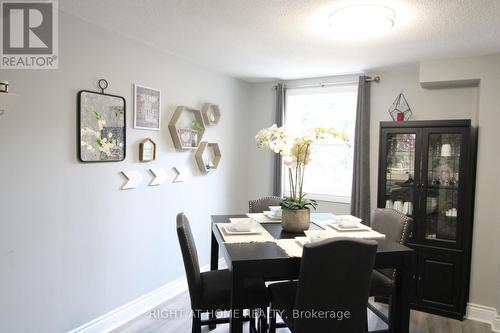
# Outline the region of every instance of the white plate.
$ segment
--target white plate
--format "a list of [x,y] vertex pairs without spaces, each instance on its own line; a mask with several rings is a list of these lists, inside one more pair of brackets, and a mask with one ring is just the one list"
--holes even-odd
[[222,226],[225,232],[230,235],[236,235],[255,234],[259,234],[260,232],[254,226],[231,224],[232,223],[225,225]]
[[274,215],[272,211],[264,211],[263,213],[267,218],[275,220],[280,220],[281,218],[281,216]]
[[337,231],[344,232],[346,232],[351,231],[349,232],[356,231],[370,231],[371,229],[371,228],[362,224],[357,225],[359,226],[353,227],[342,227],[341,225],[337,224],[327,224],[331,227]]

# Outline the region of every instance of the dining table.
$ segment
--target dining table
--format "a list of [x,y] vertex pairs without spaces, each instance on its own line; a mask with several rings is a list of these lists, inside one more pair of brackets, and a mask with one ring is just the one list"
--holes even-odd
[[[238,218],[248,218],[243,214],[235,215],[211,215],[212,228],[210,266],[211,270],[217,270],[219,263],[219,251],[224,259],[228,268],[232,273],[230,333],[241,333],[243,329],[242,313],[244,309],[241,307],[244,281],[249,278],[261,278],[267,281],[275,281],[296,279],[299,275],[301,258],[290,255],[274,241],[256,242],[244,242],[240,243],[226,242],[224,236],[217,225],[223,223],[231,223],[231,219]],[[414,251],[398,242],[386,239],[377,239],[378,244],[374,268],[377,269],[392,268],[396,269],[395,287],[392,295],[389,299],[389,316],[393,333],[409,333],[409,327],[411,278],[414,256]],[[275,240],[286,239],[293,239],[298,236],[305,236],[305,234],[292,233],[283,231],[280,223],[259,223]],[[325,229],[320,224],[311,222],[309,230],[318,230]]]

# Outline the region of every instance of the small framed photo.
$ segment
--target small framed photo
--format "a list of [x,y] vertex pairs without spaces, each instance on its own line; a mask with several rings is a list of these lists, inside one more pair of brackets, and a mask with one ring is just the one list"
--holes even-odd
[[136,84],[134,84],[134,128],[138,129],[155,130],[160,130],[161,124],[161,91],[157,89],[147,87]]
[[193,131],[190,129],[180,128],[182,129],[178,129],[179,137],[182,148],[192,148],[193,146]]

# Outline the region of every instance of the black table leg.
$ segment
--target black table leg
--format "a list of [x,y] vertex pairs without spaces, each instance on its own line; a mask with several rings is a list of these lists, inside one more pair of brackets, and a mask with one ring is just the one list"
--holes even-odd
[[215,236],[212,231],[211,242],[211,252],[210,269],[213,270],[218,270],[219,254],[219,245]]
[[392,329],[392,333],[409,333],[410,311],[410,299],[411,277],[413,253],[406,255],[402,258],[400,263],[397,268],[396,286],[395,291],[390,298],[390,317]]
[[[211,242],[211,250],[210,263],[210,267],[211,271],[218,270],[219,254],[219,246],[216,238],[212,231]],[[211,319],[215,319],[216,317],[215,312],[210,312],[209,314],[209,318]],[[210,330],[211,330],[216,328],[216,324],[212,324],[208,326]]]
[[232,333],[242,333],[243,327],[243,310],[241,307],[241,297],[243,290],[243,285],[244,277],[239,275],[238,269],[233,266],[232,277],[231,305],[230,331]]

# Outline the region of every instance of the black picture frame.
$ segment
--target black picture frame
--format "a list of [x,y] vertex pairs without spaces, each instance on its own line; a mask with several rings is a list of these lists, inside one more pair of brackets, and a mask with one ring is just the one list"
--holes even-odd
[[[126,114],[126,102],[125,98],[121,96],[86,90],[80,90],[77,94],[77,113],[78,131],[77,135],[78,149],[78,158],[80,162],[85,163],[116,162],[120,162],[126,159],[126,131],[127,127]],[[119,114],[114,116],[120,119],[113,119],[121,126],[112,126],[104,127],[100,125],[96,128],[91,128],[84,122],[88,121],[88,112],[93,112],[94,119],[98,122],[100,117],[106,125],[108,119],[108,113]],[[111,148],[112,151],[109,156],[107,151],[94,154],[95,158],[89,158],[88,150],[92,151],[90,145],[93,149],[104,148],[97,143],[97,140],[108,140],[108,135],[110,139],[115,139],[115,146]],[[101,101],[95,110],[93,110],[83,104],[86,97],[90,97]],[[92,136],[85,133],[99,133],[100,137],[96,138],[96,142],[84,140],[85,136],[90,137]],[[109,104],[110,110],[102,110],[102,104]],[[107,103],[103,98],[108,98]],[[116,107],[122,105],[122,109]],[[106,116],[103,116],[103,112],[106,112]],[[105,138],[101,137],[105,134]]]

